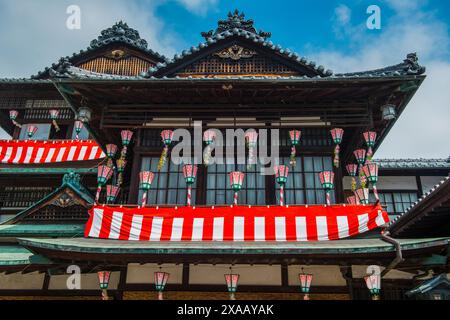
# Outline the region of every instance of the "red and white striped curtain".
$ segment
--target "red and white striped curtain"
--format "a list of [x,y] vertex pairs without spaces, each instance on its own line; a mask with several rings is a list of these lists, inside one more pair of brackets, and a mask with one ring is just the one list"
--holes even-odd
[[68,140],[42,141],[26,140],[0,140],[0,163],[11,164],[39,164],[63,162],[79,161],[94,160],[104,158],[105,154],[95,141],[91,140],[86,141]]
[[351,205],[319,206],[259,207],[237,206],[232,207],[200,208],[188,207],[176,208],[126,208],[102,206],[95,206],[90,211],[90,217],[85,229],[85,237],[108,239],[143,241],[319,241],[336,240],[358,235],[386,224],[389,220],[387,213],[378,205]]

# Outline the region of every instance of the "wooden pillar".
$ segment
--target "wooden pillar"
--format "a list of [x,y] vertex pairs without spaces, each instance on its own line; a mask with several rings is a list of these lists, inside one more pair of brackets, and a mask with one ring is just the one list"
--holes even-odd
[[347,286],[349,293],[350,299],[352,300],[354,299],[353,280],[352,271],[352,267],[350,266],[340,266],[340,270],[343,277],[346,280]]
[[115,295],[115,300],[123,300],[123,294],[126,287],[127,272],[128,268],[126,264],[120,271],[120,276],[118,286]]
[[182,280],[182,286],[183,290],[189,290],[189,271],[190,273],[189,263],[183,263]]

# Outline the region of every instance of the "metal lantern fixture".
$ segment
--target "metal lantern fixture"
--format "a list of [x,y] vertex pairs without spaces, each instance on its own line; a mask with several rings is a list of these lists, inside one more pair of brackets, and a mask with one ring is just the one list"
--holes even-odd
[[168,281],[170,275],[169,273],[158,271],[160,272],[154,272],[154,278],[155,288],[158,293],[158,300],[163,300],[163,292]]
[[289,170],[288,166],[283,165],[279,165],[281,166],[275,166],[274,168],[276,181],[280,186],[280,206],[284,206],[284,185],[286,184],[288,176]]
[[389,121],[395,119],[397,115],[396,112],[396,106],[392,104],[388,104],[381,107],[382,115],[383,120]]
[[113,169],[106,165],[101,165],[99,166],[98,167],[98,171],[97,180],[98,186],[95,201],[97,203],[99,199],[101,191],[101,189],[111,177],[113,173]]
[[302,273],[299,274],[300,287],[301,291],[304,295],[304,300],[309,300],[309,294],[313,276],[312,274],[307,274],[303,272],[303,267],[302,269]]
[[38,130],[38,127],[34,125],[28,125],[27,128],[27,134],[28,138],[30,138],[31,139]]
[[238,171],[234,172],[231,172],[229,175],[231,188],[233,189],[234,193],[234,205],[237,205],[238,203],[238,193],[242,188],[245,175],[243,172],[239,172]]
[[157,169],[159,172],[163,168],[167,160],[169,151],[169,147],[171,144],[173,140],[174,132],[171,130],[164,130],[161,132],[161,136],[164,147],[160,157]]
[[375,145],[377,136],[377,133],[373,131],[363,132],[363,136],[365,140],[366,144],[368,148],[366,155],[367,160],[371,161],[371,160],[373,156],[373,149]]
[[76,120],[74,124],[74,126],[76,134],[76,140],[79,140],[79,135],[81,132],[83,128],[83,126],[84,126],[82,121],[78,120]]
[[356,177],[358,173],[358,165],[354,164],[349,164],[347,165],[346,166],[346,170],[349,176],[352,177],[352,181],[351,190],[354,192],[356,189]]
[[339,166],[340,161],[339,157],[340,151],[340,144],[342,143],[343,133],[344,135],[344,130],[340,128],[335,128],[330,131],[333,141],[336,146],[334,152],[334,158],[333,162],[335,167],[338,168]]
[[57,133],[58,131],[59,133],[60,129],[56,121],[59,116],[60,111],[56,109],[53,109],[49,110],[51,121],[52,119],[52,123],[54,126]]
[[364,277],[367,287],[369,290],[371,294],[373,300],[379,300],[380,296],[381,284],[381,276],[378,274],[371,274],[373,275],[368,275]]
[[187,206],[191,206],[192,185],[195,183],[198,169],[199,168],[195,165],[187,164],[183,166],[183,173],[187,186]]
[[100,288],[102,291],[102,300],[108,300],[108,296],[107,291],[109,284],[111,272],[109,271],[99,271],[98,274],[99,284]]
[[206,144],[207,145],[203,154],[203,156],[204,164],[207,166],[211,164],[212,153],[212,149],[211,145],[215,140],[217,137],[217,135],[215,131],[211,129],[204,131],[203,138],[203,140]]
[[360,203],[359,202],[356,196],[350,196],[346,198],[348,204],[352,205],[356,205]]
[[322,187],[325,189],[326,195],[326,199],[327,205],[330,205],[331,204],[330,197],[330,191],[334,189],[334,172],[330,171],[325,171],[320,173],[319,172],[319,176]]
[[372,186],[374,193],[375,199],[376,197],[377,203],[379,200],[379,196],[378,194],[376,185],[378,180],[378,165],[374,163],[369,163],[362,167],[362,169],[364,174],[367,180]]
[[224,275],[228,291],[230,295],[230,300],[236,300],[235,298],[235,294],[237,290],[239,278],[241,276],[238,274],[233,274],[231,268],[230,269],[230,274],[226,274]]
[[147,194],[151,187],[154,177],[154,173],[150,171],[144,171],[139,173],[139,179],[140,183],[139,184],[139,188],[143,191],[141,203],[142,207],[146,206],[147,198]]
[[10,119],[14,125],[20,128],[22,127],[16,120],[19,114],[20,113],[16,110],[10,110],[9,113]]
[[301,132],[302,131],[296,130],[291,130],[293,131],[289,131],[289,135],[291,144],[291,152],[290,159],[290,163],[294,168],[296,165],[296,146],[300,144]]
[[107,185],[106,188],[106,202],[109,203],[113,203],[115,202],[120,190],[119,186],[111,185]]
[[247,147],[249,151],[247,168],[250,169],[252,168],[252,165],[256,164],[256,151],[255,149],[257,145],[258,133],[255,131],[250,131],[245,133],[245,139]]
[[77,119],[85,123],[89,123],[91,119],[92,113],[91,109],[86,107],[81,107],[78,112],[78,115]]
[[360,204],[369,204],[369,189],[367,188],[360,188],[355,191],[355,195]]

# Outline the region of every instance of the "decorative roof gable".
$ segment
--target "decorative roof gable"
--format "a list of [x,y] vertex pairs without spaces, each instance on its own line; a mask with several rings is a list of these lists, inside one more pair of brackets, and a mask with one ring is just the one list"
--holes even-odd
[[160,62],[166,61],[166,58],[158,53],[148,48],[148,44],[146,40],[142,39],[138,31],[129,27],[127,23],[121,21],[108,28],[103,30],[97,39],[92,40],[89,47],[85,50],[81,50],[71,56],[62,57],[57,63],[52,64],[51,68],[47,67],[36,75],[31,77],[33,79],[44,79],[48,77],[50,69],[57,69],[64,63],[70,62],[73,65],[89,71],[110,74],[129,76],[135,76]]
[[81,183],[81,179],[79,174],[73,172],[69,172],[63,176],[62,185],[54,191],[28,208],[19,213],[9,220],[2,224],[19,224],[23,222],[36,221],[41,221],[45,215],[45,222],[56,222],[77,220],[88,220],[87,208],[95,201],[90,193]]
[[[289,75],[313,77],[328,77],[332,75],[332,70],[327,70],[322,66],[318,66],[288,49],[285,49],[266,40],[272,35],[270,33],[256,30],[252,20],[245,20],[244,14],[237,11],[228,14],[228,19],[219,21],[217,29],[201,33],[206,41],[183,51],[180,55],[175,55],[173,59],[166,62],[158,63],[155,68],[150,68],[148,72],[142,75],[146,77],[170,77],[192,73],[192,76],[210,74],[216,74],[216,69],[220,70],[230,70],[226,74],[231,75],[237,74],[262,76],[273,75]],[[239,64],[249,61],[245,59],[255,59],[252,63],[255,67],[248,72],[246,66],[240,68]],[[217,63],[221,58],[223,63]],[[194,65],[199,63],[203,66]],[[205,61],[210,57],[210,61]],[[261,64],[266,65],[261,68]]]

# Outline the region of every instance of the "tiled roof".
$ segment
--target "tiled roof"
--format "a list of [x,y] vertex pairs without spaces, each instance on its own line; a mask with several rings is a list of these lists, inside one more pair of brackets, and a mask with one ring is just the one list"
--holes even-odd
[[430,191],[426,193],[419,199],[415,202],[408,208],[407,208],[405,212],[396,217],[395,219],[390,221],[387,228],[391,228],[395,226],[399,221],[403,219],[413,212],[420,205],[429,198],[433,196],[435,193],[439,192],[441,188],[445,186],[450,184],[450,176],[448,176],[438,184],[433,187]]
[[74,53],[70,56],[62,57],[57,63],[53,63],[51,67],[46,67],[43,71],[39,71],[37,75],[30,76],[33,79],[38,79],[48,73],[52,69],[58,68],[66,60],[71,61],[97,49],[114,43],[118,43],[125,44],[156,57],[161,60],[167,60],[164,56],[148,48],[148,44],[147,41],[141,38],[138,31],[129,27],[124,21],[119,21],[111,27],[103,30],[97,39],[92,40],[89,47],[85,50],[81,50],[78,52]]
[[420,159],[375,159],[374,162],[378,164],[381,169],[450,169],[450,161],[447,159],[424,159],[418,158]]

